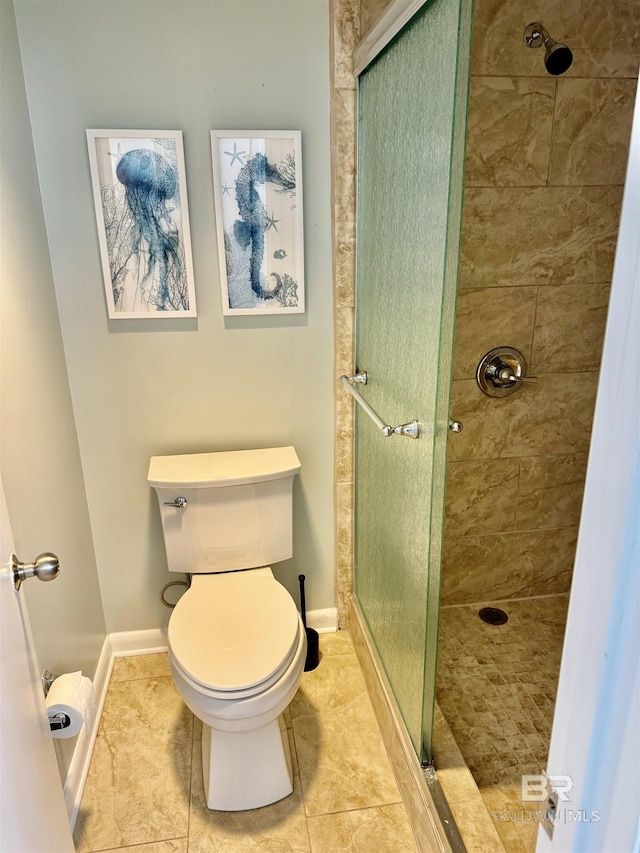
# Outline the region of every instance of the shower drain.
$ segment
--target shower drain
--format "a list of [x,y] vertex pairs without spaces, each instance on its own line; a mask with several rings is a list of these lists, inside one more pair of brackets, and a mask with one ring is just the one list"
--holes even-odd
[[508,616],[505,611],[498,608],[490,607],[485,607],[480,610],[478,614],[481,620],[486,623],[492,625],[500,625],[505,624],[508,620]]

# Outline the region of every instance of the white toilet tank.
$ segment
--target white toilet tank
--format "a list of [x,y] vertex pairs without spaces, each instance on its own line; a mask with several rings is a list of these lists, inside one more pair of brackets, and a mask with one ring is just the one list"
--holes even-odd
[[290,447],[151,457],[147,480],[158,495],[169,570],[186,573],[211,573],[265,566],[290,558],[292,554],[292,494],[293,480],[301,465],[294,448]]

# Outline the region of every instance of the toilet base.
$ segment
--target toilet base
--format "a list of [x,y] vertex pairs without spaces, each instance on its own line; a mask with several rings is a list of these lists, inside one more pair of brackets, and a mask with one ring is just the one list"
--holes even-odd
[[282,799],[293,792],[293,779],[290,753],[286,725],[282,716],[262,727],[243,732],[226,732],[213,729],[203,722],[202,753],[204,786],[207,805],[210,810],[231,811],[248,810],[268,805]]

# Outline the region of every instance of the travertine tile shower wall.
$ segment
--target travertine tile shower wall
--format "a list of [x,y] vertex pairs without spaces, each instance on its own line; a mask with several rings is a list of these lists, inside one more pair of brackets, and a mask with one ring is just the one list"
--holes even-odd
[[339,383],[338,377],[353,371],[355,304],[355,259],[356,81],[353,75],[352,53],[359,39],[359,0],[330,0],[331,82],[332,205],[333,221],[334,324],[335,346],[334,366],[335,380],[335,540],[336,544],[335,571],[336,604],[339,624],[343,629],[349,626],[349,602],[353,585],[353,445],[354,425],[352,400]]
[[[462,241],[451,412],[464,423],[464,432],[450,437],[441,603],[450,604],[568,591],[571,579],[624,179],[640,48],[640,0],[620,0],[588,4],[575,0],[560,4],[543,0],[477,0],[475,6]],[[524,386],[507,398],[488,398],[478,388],[474,375],[482,355],[499,344],[521,349],[538,384]],[[560,78],[547,75],[542,52],[525,46],[522,31],[533,21],[541,21],[555,40],[568,43],[575,55],[572,68]]]
[[[570,583],[620,208],[640,50],[640,0],[615,0],[595,2],[542,0],[475,0],[461,268],[456,327],[451,414],[464,422],[464,432],[451,437],[442,596],[443,604],[567,591]],[[355,83],[351,75],[350,49],[373,27],[390,3],[386,0],[332,0],[333,75],[332,106],[336,312],[336,374],[351,366],[353,339],[355,212]],[[352,437],[351,403],[337,385],[336,421],[337,595],[341,615],[351,588]],[[483,396],[474,380],[477,364],[486,351],[502,343],[519,348],[539,381],[502,400]],[[551,78],[544,69],[543,50],[528,49],[523,41],[524,28],[533,21],[542,21],[555,40],[567,42],[575,54],[572,68],[559,79]]]

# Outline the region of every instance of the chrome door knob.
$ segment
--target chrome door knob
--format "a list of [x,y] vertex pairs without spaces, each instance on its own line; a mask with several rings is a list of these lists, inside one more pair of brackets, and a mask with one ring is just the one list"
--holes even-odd
[[15,590],[18,590],[22,582],[27,579],[34,576],[43,581],[49,581],[55,579],[59,574],[60,570],[58,556],[50,552],[44,552],[37,557],[33,563],[24,563],[18,560],[15,554],[12,555],[12,572]]

